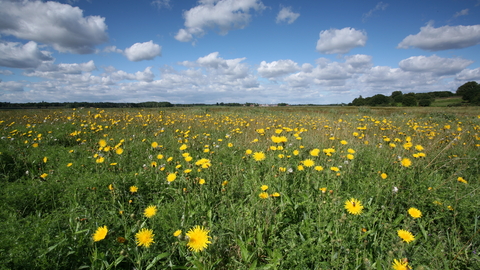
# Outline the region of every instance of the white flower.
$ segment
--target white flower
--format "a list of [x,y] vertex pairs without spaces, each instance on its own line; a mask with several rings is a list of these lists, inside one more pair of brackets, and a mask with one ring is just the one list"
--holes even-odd
[[396,193],[398,192],[398,188],[394,186],[392,190],[395,194]]

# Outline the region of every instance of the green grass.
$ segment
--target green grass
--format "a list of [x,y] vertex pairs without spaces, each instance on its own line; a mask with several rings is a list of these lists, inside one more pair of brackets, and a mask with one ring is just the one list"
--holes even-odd
[[[209,108],[153,109],[110,109],[3,111],[0,118],[0,241],[0,269],[392,269],[392,261],[407,258],[413,269],[478,269],[480,265],[479,251],[480,185],[479,181],[480,113],[479,108],[365,108],[343,107]],[[197,224],[208,229],[211,243],[199,253],[188,250],[186,233]],[[149,248],[137,245],[135,235],[141,228],[153,229],[154,241]],[[359,199],[364,207],[360,215],[349,214],[344,207],[346,199]],[[101,226],[109,227],[106,239],[94,242],[91,235]],[[396,233],[400,229],[411,231],[416,239],[410,243],[403,242]],[[269,195],[279,192],[279,197],[259,198],[262,185],[267,185]],[[142,213],[149,205],[157,206],[158,212],[149,219]],[[422,212],[422,217],[415,219],[406,212],[413,206]],[[265,160],[255,161],[248,151],[265,153]],[[194,163],[203,158],[209,159],[212,166],[203,168]],[[310,159],[324,169],[302,166],[305,159]],[[270,136],[285,136],[287,143],[274,143]],[[399,161],[408,157],[413,165],[404,168]],[[169,172],[178,175],[172,183],[166,180]],[[332,147],[336,151],[328,156],[322,150]],[[314,149],[320,149],[318,157],[309,153]],[[176,230],[183,230],[178,237],[172,236]],[[106,148],[99,145],[101,139],[107,142]],[[131,185],[139,188],[137,192],[130,192]],[[115,148],[123,148],[123,153],[117,154]],[[459,176],[466,180],[467,184],[458,181]],[[414,157],[423,152],[426,157]],[[263,136],[257,129],[265,129]],[[185,160],[186,152],[192,158]],[[389,175],[382,180],[381,173]]]
[[432,102],[431,106],[434,107],[442,107],[455,106],[462,103],[463,101],[461,97],[453,96],[455,97],[441,98],[436,98],[434,102]]

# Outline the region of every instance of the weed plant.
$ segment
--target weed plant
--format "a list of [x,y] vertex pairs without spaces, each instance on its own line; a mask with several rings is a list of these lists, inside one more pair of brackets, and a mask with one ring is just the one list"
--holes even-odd
[[[164,110],[98,109],[2,111],[0,115],[0,269],[409,269],[480,269],[480,180],[480,111],[473,108],[434,109],[315,107],[251,108],[209,108],[169,108]],[[411,232],[413,239],[399,232]]]

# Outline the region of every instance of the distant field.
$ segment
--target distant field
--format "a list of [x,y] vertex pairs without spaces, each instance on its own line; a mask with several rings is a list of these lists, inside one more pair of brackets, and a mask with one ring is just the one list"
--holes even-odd
[[440,98],[436,98],[434,102],[430,105],[433,107],[447,107],[447,106],[461,103],[463,101],[461,97],[460,97],[454,96],[456,97]]
[[[0,269],[347,269],[408,269],[407,264],[414,269],[480,269],[480,107],[351,107],[287,106],[283,107],[217,107],[165,108],[21,110],[0,110]],[[459,102],[459,98],[440,101]]]

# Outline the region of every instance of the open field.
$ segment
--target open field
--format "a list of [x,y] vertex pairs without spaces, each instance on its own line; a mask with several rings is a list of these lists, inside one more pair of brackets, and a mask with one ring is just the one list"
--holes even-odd
[[433,107],[446,107],[450,105],[456,105],[462,103],[462,101],[463,101],[461,97],[458,97],[454,96],[456,97],[440,98],[436,98],[434,102],[430,105]]
[[414,269],[480,269],[480,165],[480,108],[462,107],[438,108],[297,107],[248,108],[203,107],[156,109],[94,109],[0,111],[0,269],[406,269],[407,264]]

